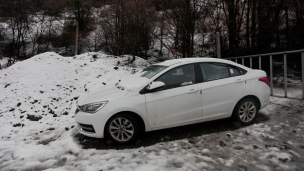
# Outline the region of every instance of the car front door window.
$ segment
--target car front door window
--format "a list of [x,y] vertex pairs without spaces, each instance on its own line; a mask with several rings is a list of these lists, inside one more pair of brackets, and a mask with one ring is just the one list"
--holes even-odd
[[154,81],[160,81],[166,84],[165,85],[162,89],[167,89],[179,87],[188,85],[195,84],[195,75],[194,66],[192,65],[183,65],[185,66],[178,67],[171,70],[161,76]]

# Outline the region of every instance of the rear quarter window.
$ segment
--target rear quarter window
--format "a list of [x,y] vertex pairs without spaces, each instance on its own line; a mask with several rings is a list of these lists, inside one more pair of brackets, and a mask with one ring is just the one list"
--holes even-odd
[[246,70],[238,67],[237,68],[241,74],[242,75],[244,75],[248,72]]
[[228,67],[230,74],[231,77],[242,75],[238,69],[236,67],[228,66]]
[[230,65],[228,66],[231,77],[240,75],[244,75],[248,72],[246,70],[236,66]]

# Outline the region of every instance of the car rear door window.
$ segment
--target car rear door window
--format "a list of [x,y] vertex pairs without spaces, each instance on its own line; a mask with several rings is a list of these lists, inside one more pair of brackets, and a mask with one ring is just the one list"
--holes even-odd
[[221,79],[226,78],[230,76],[228,70],[227,66],[225,64],[215,63],[201,63],[200,65],[202,72],[204,80],[205,81],[209,81]]
[[166,84],[165,85],[162,89],[166,89],[184,86],[188,85],[195,84],[195,72],[194,67],[191,63],[191,65],[186,65],[178,67],[175,68],[167,72],[155,80],[156,81],[160,81]]

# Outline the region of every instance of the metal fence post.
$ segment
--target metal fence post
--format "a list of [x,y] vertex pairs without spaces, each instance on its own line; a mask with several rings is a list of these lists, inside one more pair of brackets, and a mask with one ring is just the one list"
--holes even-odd
[[221,58],[221,54],[220,45],[220,39],[219,32],[216,32],[216,38],[217,52],[217,58]]
[[252,57],[250,57],[250,68],[252,68]]
[[304,51],[301,52],[301,56],[302,66],[301,65],[302,68],[302,99],[304,99]]
[[271,95],[273,95],[273,70],[272,59],[272,55],[270,55],[270,81]]
[[261,56],[259,56],[259,70],[261,70]]
[[287,61],[286,56],[288,55],[284,54],[284,83],[285,97],[287,97]]
[[242,58],[242,64],[244,67],[244,58]]

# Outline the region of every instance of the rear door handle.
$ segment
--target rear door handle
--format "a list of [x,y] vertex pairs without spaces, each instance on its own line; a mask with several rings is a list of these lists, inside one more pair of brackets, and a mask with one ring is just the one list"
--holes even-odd
[[187,92],[189,93],[194,93],[198,91],[199,90],[193,89],[192,89]]
[[234,82],[237,83],[245,81],[242,79],[238,79]]

